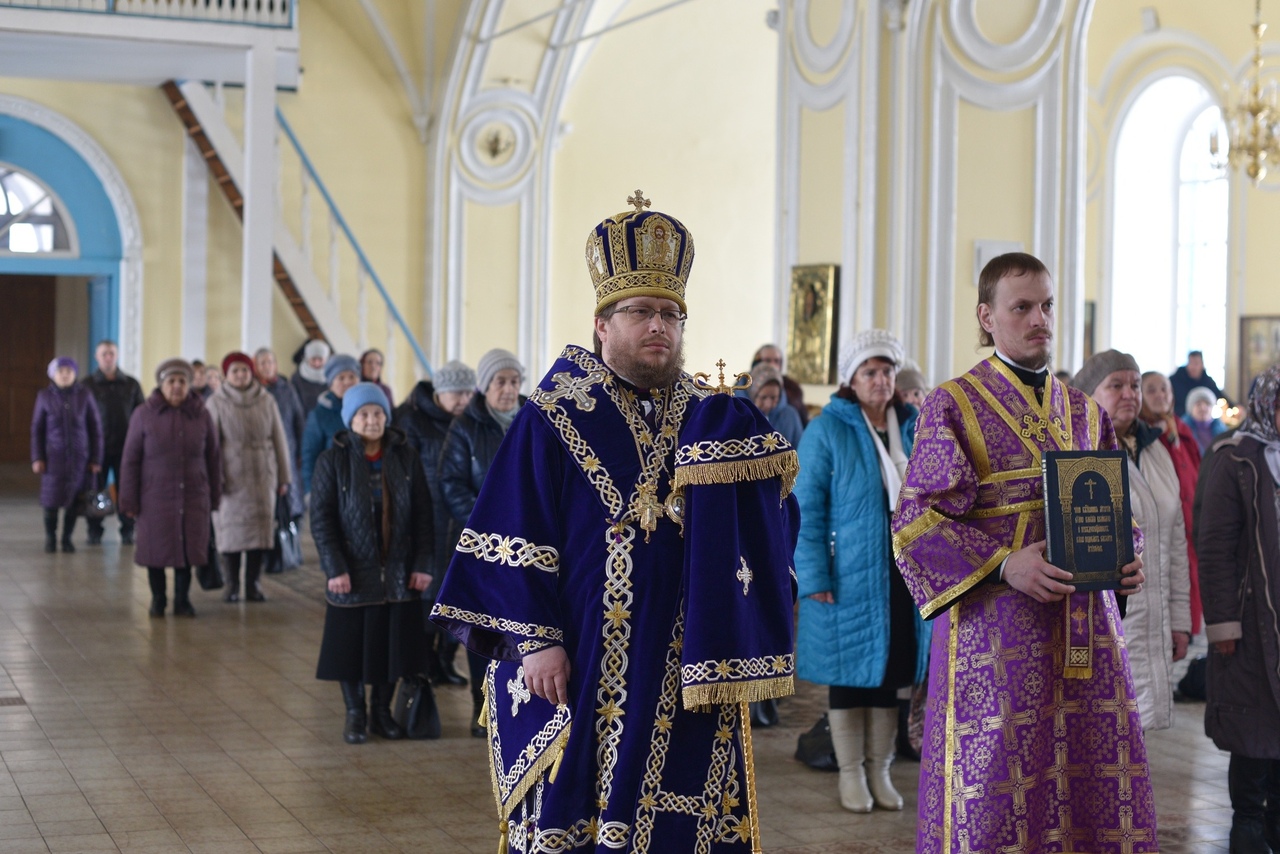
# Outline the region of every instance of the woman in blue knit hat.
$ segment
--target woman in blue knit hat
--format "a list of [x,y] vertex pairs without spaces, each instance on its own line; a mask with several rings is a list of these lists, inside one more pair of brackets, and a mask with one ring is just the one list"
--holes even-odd
[[[311,529],[326,579],[327,608],[316,678],[340,682],[346,709],[345,742],[358,745],[366,740],[366,730],[386,739],[401,739],[405,734],[392,718],[390,704],[397,679],[414,676],[426,669],[423,614],[419,599],[435,576],[431,496],[418,457],[401,430],[390,427],[390,408],[385,393],[374,383],[358,383],[345,391],[340,408],[345,429],[334,436],[332,446],[319,455],[311,483]],[[367,711],[364,684],[372,686]]]

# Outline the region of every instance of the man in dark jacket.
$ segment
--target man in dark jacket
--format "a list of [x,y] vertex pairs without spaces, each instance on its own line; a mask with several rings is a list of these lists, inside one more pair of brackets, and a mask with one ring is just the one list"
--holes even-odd
[[[431,495],[434,519],[436,566],[442,568],[432,586],[423,596],[425,611],[429,613],[454,544],[446,534],[450,524],[450,513],[441,493],[439,475],[439,460],[449,426],[466,408],[474,393],[476,374],[470,367],[455,359],[443,365],[434,373],[433,380],[419,382],[394,414],[394,421],[405,433],[410,444],[419,456]],[[437,652],[428,662],[429,674],[434,682],[465,686],[467,680],[456,671],[453,662],[458,645],[456,638],[444,633],[435,633],[433,624],[428,624],[428,631],[438,643]]]
[[[105,338],[97,344],[95,352],[96,370],[82,381],[95,398],[102,421],[104,449],[101,477],[103,484],[112,479],[118,486],[120,480],[120,464],[130,418],[135,408],[143,404],[145,400],[139,381],[118,369],[118,348],[116,342]],[[102,519],[88,518],[88,543],[93,546],[101,543],[104,528]],[[131,517],[119,515],[121,544],[132,544],[134,536],[134,521]]]
[[1225,394],[1218,388],[1217,382],[1205,372],[1202,351],[1189,351],[1187,364],[1179,368],[1169,377],[1174,397],[1174,413],[1180,417],[1186,413],[1186,397],[1193,388],[1204,387],[1213,392],[1216,398],[1225,398]]
[[302,489],[299,480],[301,446],[306,422],[306,413],[295,388],[278,374],[278,365],[275,355],[271,349],[264,347],[255,351],[254,358],[258,379],[275,400],[281,415],[293,469],[289,495],[290,515],[295,521],[303,515]]

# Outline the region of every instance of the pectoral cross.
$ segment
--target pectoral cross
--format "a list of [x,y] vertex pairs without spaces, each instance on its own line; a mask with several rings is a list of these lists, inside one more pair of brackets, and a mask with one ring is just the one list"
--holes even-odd
[[652,482],[643,482],[637,486],[638,494],[637,501],[640,527],[645,531],[645,542],[648,543],[652,532],[656,530],[658,521],[664,511],[663,505],[658,501],[656,496],[657,486]]
[[1094,488],[1096,481],[1092,478],[1084,483],[1089,487],[1089,500],[1092,501],[1094,500]]
[[1026,414],[1021,419],[1024,427],[1020,432],[1021,438],[1028,439],[1033,437],[1038,441],[1047,441],[1047,436],[1046,431],[1048,427],[1048,423],[1043,417],[1033,414]]
[[512,706],[511,713],[513,717],[517,715],[521,704],[531,701],[531,693],[524,683],[525,672],[522,664],[518,669],[515,678],[508,680],[507,687],[512,699]]
[[744,558],[740,557],[741,567],[736,574],[736,578],[743,584],[743,595],[746,596],[748,594],[749,586],[754,577],[752,571],[748,566]]

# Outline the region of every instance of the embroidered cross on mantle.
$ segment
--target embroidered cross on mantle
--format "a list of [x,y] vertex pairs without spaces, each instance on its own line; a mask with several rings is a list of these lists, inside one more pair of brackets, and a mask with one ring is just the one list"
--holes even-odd
[[736,578],[742,583],[743,587],[742,591],[744,596],[748,595],[749,586],[753,578],[753,573],[747,564],[744,558],[740,557],[741,567],[736,574]]
[[524,680],[525,672],[522,664],[518,669],[515,678],[508,680],[507,687],[512,699],[512,704],[511,713],[513,717],[518,714],[520,705],[531,700],[531,693],[525,685]]

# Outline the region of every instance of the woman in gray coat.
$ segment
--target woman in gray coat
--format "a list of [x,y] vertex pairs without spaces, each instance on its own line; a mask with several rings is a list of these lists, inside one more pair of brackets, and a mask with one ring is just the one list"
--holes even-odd
[[1280,503],[1280,364],[1262,373],[1250,395],[1248,417],[1233,436],[1219,443],[1199,476],[1205,488],[1196,541],[1207,638],[1210,643],[1205,728],[1217,747],[1231,753],[1228,775],[1229,792],[1234,813],[1230,839],[1231,852],[1280,852]]
[[221,466],[217,434],[199,394],[189,391],[193,368],[180,358],[163,361],[156,371],[158,388],[132,413],[122,454],[118,504],[121,513],[137,519],[135,564],[147,567],[152,597],[150,615],[161,618],[166,608],[165,567],[174,567],[174,616],[195,616],[188,597],[192,565],[204,565],[207,560],[210,512],[220,506]]
[[289,448],[278,408],[273,398],[256,379],[253,361],[245,353],[233,352],[225,357],[222,364],[226,380],[206,403],[217,431],[222,452],[223,497],[220,509],[213,517],[214,531],[227,582],[224,600],[230,603],[239,602],[241,555],[245,553],[245,599],[254,603],[265,599],[259,587],[259,578],[265,556],[273,546],[276,498],[287,494],[291,476]]

